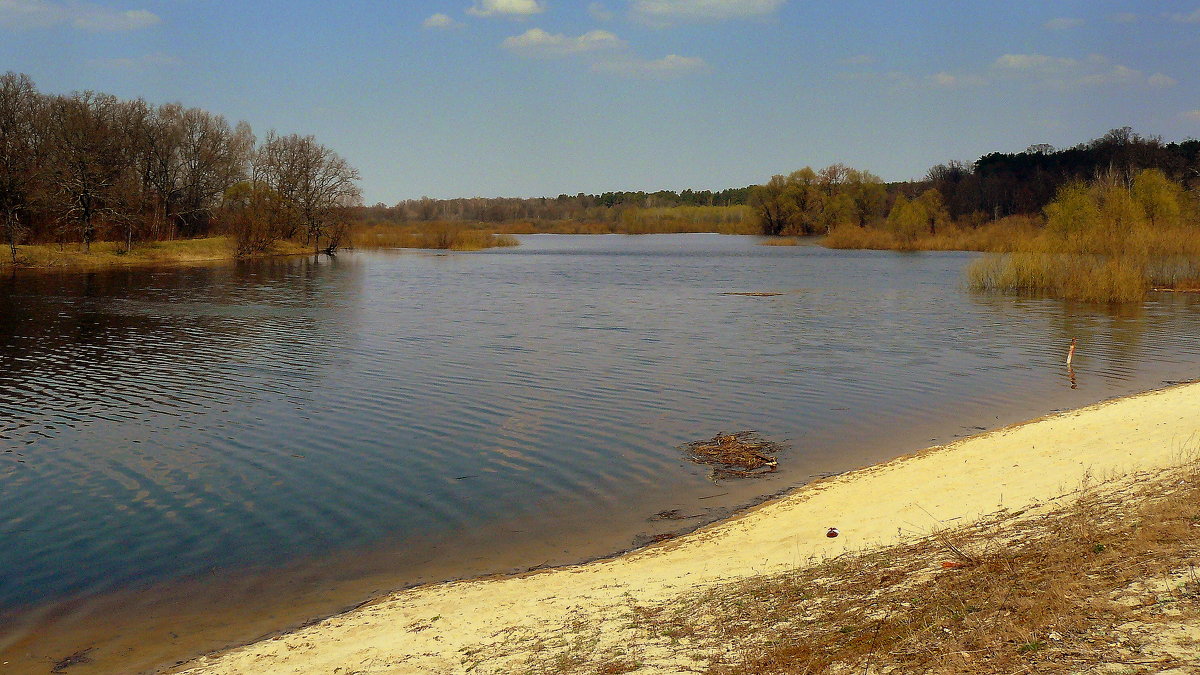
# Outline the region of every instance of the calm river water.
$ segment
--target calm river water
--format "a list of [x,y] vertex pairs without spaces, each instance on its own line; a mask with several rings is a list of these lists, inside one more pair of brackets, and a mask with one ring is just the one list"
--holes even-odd
[[[20,275],[0,282],[0,657],[0,672],[48,672],[55,660],[93,646],[72,673],[136,671],[256,637],[408,584],[569,562],[610,553],[720,517],[738,506],[810,480],[1057,409],[1200,377],[1200,297],[1160,293],[1142,306],[1120,308],[972,294],[959,286],[966,253],[907,254],[757,246],[757,238],[713,235],[586,236],[523,236],[519,248],[464,254],[377,252],[190,268]],[[711,482],[706,469],[681,460],[679,444],[745,428],[791,444],[778,473],[759,480]],[[1061,364],[1071,337],[1079,338],[1074,384]],[[654,514],[674,509],[684,520],[653,519]],[[779,292],[768,298],[732,294],[741,292]]]

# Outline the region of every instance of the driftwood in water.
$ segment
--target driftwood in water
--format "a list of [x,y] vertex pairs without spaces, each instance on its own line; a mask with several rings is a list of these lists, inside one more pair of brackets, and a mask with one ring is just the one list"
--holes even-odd
[[78,665],[90,663],[92,659],[87,655],[96,649],[95,647],[88,647],[63,658],[54,663],[50,672],[55,674],[64,673],[67,668]]
[[710,439],[685,444],[682,448],[693,462],[714,466],[712,478],[755,476],[775,471],[778,465],[777,454],[784,449],[784,445],[761,439],[755,431],[744,431],[731,434],[718,434]]

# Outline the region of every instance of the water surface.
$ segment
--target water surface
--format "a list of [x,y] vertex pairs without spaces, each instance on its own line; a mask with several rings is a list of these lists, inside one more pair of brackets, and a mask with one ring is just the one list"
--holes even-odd
[[[392,252],[346,253],[335,258],[268,260],[226,266],[17,276],[0,287],[0,657],[39,669],[81,647],[97,647],[74,672],[127,672],[248,639],[407,584],[575,561],[630,547],[657,534],[692,528],[753,500],[809,480],[1029,417],[1200,376],[1200,305],[1194,295],[1160,294],[1141,306],[1112,307],[966,293],[960,286],[961,269],[973,254],[873,252],[758,246],[756,238],[713,235],[613,236],[533,235],[515,249],[445,255]],[[711,482],[706,469],[681,460],[678,444],[743,428],[792,444],[778,473],[762,480]],[[1072,381],[1061,363],[1072,336],[1081,342]],[[685,520],[654,520],[654,513],[679,508]],[[781,295],[753,298],[729,293],[766,291]]]

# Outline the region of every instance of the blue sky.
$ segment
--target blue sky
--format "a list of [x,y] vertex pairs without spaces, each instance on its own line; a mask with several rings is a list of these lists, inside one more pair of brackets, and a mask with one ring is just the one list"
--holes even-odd
[[249,122],[260,136],[270,129],[315,135],[360,169],[367,203],[430,196],[536,196],[613,190],[710,189],[747,185],[805,166],[842,162],[894,180],[920,177],[931,165],[951,159],[970,161],[992,150],[1018,151],[1033,143],[1072,145],[1123,125],[1173,141],[1200,134],[1200,3],[1042,0],[1038,2],[735,0],[399,0],[366,2],[171,0],[0,0],[0,69],[28,73],[45,93],[92,89],[158,103],[177,101]]

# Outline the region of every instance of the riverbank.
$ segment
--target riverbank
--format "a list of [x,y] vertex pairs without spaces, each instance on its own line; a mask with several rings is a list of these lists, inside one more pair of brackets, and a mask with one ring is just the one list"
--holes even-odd
[[[822,562],[891,547],[934,541],[951,527],[1017,515],[1020,523],[1068,505],[1084,483],[1102,481],[1111,490],[1126,489],[1128,477],[1139,471],[1149,478],[1190,461],[1200,439],[1200,384],[1192,383],[1041,418],[818,482],[733,519],[616,559],[516,576],[433,585],[401,592],[297,631],[186,664],[177,671],[191,675],[284,672],[512,672],[521,669],[548,672],[595,672],[608,662],[611,672],[661,672],[706,659],[705,635],[670,634],[670,623],[653,619],[656,613],[700,591],[720,592],[748,582],[818,567]],[[952,548],[933,547],[940,557],[955,555]],[[837,538],[826,537],[829,526],[841,530]],[[1034,635],[1029,644],[1054,639]],[[946,561],[962,566],[968,561],[951,557]],[[764,672],[719,668],[718,672]],[[665,631],[636,632],[661,625]]]
[[[71,243],[63,246],[42,244],[19,246],[18,251],[18,269],[75,269],[92,270],[108,268],[229,261],[238,259],[233,239],[224,235],[206,238],[143,242],[136,243],[131,250],[125,251],[123,243],[107,241],[93,242],[86,252],[80,243]],[[257,257],[312,254],[311,247],[295,242],[283,240],[273,243],[269,249]],[[12,269],[13,265],[6,253],[0,260],[0,269]]]
[[[234,239],[223,235],[205,238],[139,242],[127,251],[122,242],[94,241],[86,251],[81,243],[21,245],[18,249],[16,269],[71,269],[94,270],[109,268],[215,262],[289,255],[308,255],[313,253],[311,245],[289,240],[276,240],[263,252],[247,256],[238,256]],[[427,230],[405,230],[397,228],[354,227],[350,232],[349,247],[365,249],[390,248],[433,249],[460,251],[475,251],[496,247],[517,246],[518,242],[514,236],[455,227],[431,228]],[[7,253],[0,259],[0,269],[12,269],[14,265]]]

